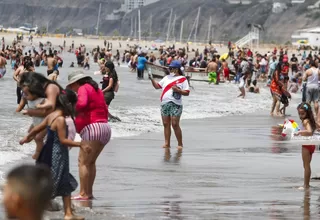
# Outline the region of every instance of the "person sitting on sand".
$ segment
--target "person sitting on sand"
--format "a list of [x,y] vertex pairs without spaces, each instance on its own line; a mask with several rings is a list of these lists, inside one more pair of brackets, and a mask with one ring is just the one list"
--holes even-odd
[[53,183],[50,170],[46,167],[42,166],[26,165],[22,165],[15,168],[8,173],[6,183],[3,189],[3,203],[6,214],[9,219],[28,220],[42,220],[46,209],[49,206],[53,189]]

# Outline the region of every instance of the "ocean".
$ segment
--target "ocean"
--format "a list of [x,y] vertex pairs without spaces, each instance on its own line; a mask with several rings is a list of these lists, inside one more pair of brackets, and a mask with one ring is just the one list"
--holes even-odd
[[[125,64],[116,68],[121,83],[119,91],[109,109],[112,114],[120,118],[121,122],[110,122],[112,130],[112,139],[100,156],[97,163],[97,177],[95,185],[95,200],[89,204],[76,204],[77,207],[93,207],[92,210],[87,208],[77,208],[77,211],[86,216],[86,219],[186,219],[255,219],[281,219],[304,215],[304,210],[300,209],[309,201],[309,216],[315,213],[319,204],[316,196],[306,196],[296,189],[302,184],[302,169],[299,146],[290,146],[273,144],[270,138],[270,127],[282,122],[283,118],[270,118],[269,113],[271,98],[269,88],[261,88],[261,94],[248,93],[245,99],[237,98],[239,91],[236,84],[209,85],[201,82],[193,82],[190,97],[183,97],[184,109],[181,121],[185,148],[182,154],[172,148],[171,152],[162,149],[163,139],[160,112],[160,91],[155,90],[148,79],[138,81],[135,73],[131,73]],[[0,109],[0,171],[2,175],[0,182],[4,182],[3,173],[14,164],[31,161],[31,155],[35,147],[34,142],[20,147],[18,142],[27,132],[32,119],[15,112],[16,104],[16,84],[12,78],[13,71],[8,68],[6,76],[0,80],[2,95],[2,101]],[[60,71],[58,82],[64,87],[67,82],[67,74],[78,68],[69,68],[70,63],[76,59],[73,54],[63,53],[64,66]],[[77,179],[77,149],[72,149],[70,154],[71,172]],[[91,62],[91,70],[87,71],[98,83],[102,77],[93,74],[99,67]],[[36,68],[36,72],[46,73],[46,67]],[[53,218],[61,217],[63,212],[58,212]],[[294,108],[289,110],[289,114],[296,114]],[[176,144],[174,136],[172,136],[172,147]],[[316,160],[313,164],[320,165]],[[294,106],[297,100],[293,100]],[[4,214],[0,212],[0,217]]]
[[[110,107],[110,112],[114,115],[119,116],[122,122],[118,123],[110,122],[112,129],[112,138],[128,137],[150,132],[157,132],[162,131],[162,127],[160,113],[160,99],[161,91],[155,90],[149,80],[146,79],[141,81],[136,81],[136,73],[131,73],[126,65],[122,65],[116,68],[121,84],[120,89]],[[184,105],[184,110],[182,120],[218,117],[247,114],[262,110],[264,110],[269,107],[271,99],[268,89],[261,89],[261,94],[253,94],[247,93],[246,99],[236,98],[239,92],[237,85],[232,84],[209,85],[202,82],[192,82],[192,86],[190,96],[183,99]],[[25,135],[31,123],[31,118],[14,112],[17,106],[16,101],[16,82],[12,79],[13,71],[7,64],[7,72],[4,78],[0,80],[2,93],[2,98],[0,120],[1,120],[0,129],[0,166],[12,162],[19,160],[31,154],[34,149],[34,143],[27,144],[22,146],[19,145],[19,139]],[[58,83],[65,87],[67,81],[67,74],[79,68],[68,68],[72,61],[75,61],[75,56],[69,53],[65,53],[61,55],[64,60],[64,67],[60,69],[60,74]],[[98,70],[98,65],[91,63],[91,69],[85,73],[92,76],[99,84],[102,77],[92,74]],[[46,67],[38,67],[35,71],[46,75]],[[145,79],[147,77],[145,72]]]

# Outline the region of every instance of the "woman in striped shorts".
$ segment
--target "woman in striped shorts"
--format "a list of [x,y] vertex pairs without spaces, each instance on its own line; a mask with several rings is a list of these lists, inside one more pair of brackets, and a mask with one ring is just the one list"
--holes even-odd
[[80,187],[80,195],[72,198],[75,200],[88,200],[93,199],[93,186],[96,174],[96,161],[104,147],[110,140],[111,136],[111,129],[108,123],[108,108],[105,103],[104,96],[98,85],[91,77],[86,75],[81,70],[68,75],[68,87],[70,88],[78,94],[78,101],[76,105],[77,116],[75,120],[76,128],[82,139],[82,145],[79,154],[79,165]]

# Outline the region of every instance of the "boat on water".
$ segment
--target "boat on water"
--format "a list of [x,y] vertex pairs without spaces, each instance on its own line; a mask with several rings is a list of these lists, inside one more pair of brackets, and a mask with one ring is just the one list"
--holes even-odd
[[[190,79],[190,81],[196,81],[205,82],[209,82],[209,78],[208,73],[207,73],[205,68],[200,68],[186,67],[184,71],[184,75]],[[152,74],[154,78],[158,78],[162,79],[165,76],[170,74],[169,68],[164,66],[157,65],[152,63],[146,63],[146,68],[148,72]],[[224,83],[224,81],[220,79],[220,83]]]
[[37,27],[33,27],[31,26],[33,25],[25,23],[27,24],[24,24],[18,28],[13,28],[11,27],[7,28],[3,28],[4,31],[18,33],[22,34],[26,34],[37,33],[38,31],[38,27],[36,26]]

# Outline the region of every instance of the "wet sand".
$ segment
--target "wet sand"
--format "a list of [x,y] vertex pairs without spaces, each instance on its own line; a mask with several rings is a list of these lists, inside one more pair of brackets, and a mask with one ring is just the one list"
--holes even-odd
[[[133,219],[276,219],[301,219],[305,216],[316,217],[320,210],[320,182],[311,181],[312,188],[309,194],[297,189],[303,184],[303,171],[300,150],[301,146],[288,146],[284,144],[272,144],[270,137],[271,126],[283,121],[283,119],[273,119],[267,116],[266,111],[259,114],[197,120],[182,121],[185,148],[181,154],[174,148],[169,151],[162,149],[163,138],[161,133],[152,133],[129,138],[122,138],[114,140],[105,148],[98,161],[98,174],[95,186],[95,193],[96,199],[90,204],[77,204],[84,206],[93,205],[94,212],[101,213],[112,213],[114,218]],[[71,169],[73,174],[77,174],[77,151],[72,149],[71,158]],[[320,170],[317,150],[312,161],[313,174]],[[172,145],[176,144],[173,136]],[[90,219],[96,219],[93,215]]]
[[[94,208],[77,208],[77,211],[88,219],[205,219],[302,219],[304,215],[314,217],[318,216],[320,209],[319,197],[320,193],[319,182],[313,181],[310,196],[297,188],[303,184],[303,170],[300,151],[302,146],[291,146],[284,144],[274,144],[270,137],[271,131],[271,126],[281,123],[283,119],[269,117],[269,111],[260,112],[239,116],[233,116],[182,121],[185,148],[181,154],[176,149],[176,142],[173,133],[171,153],[163,149],[163,133],[146,133],[139,136],[113,139],[100,156],[97,163],[97,176],[95,186],[95,195],[97,199],[92,202],[75,202],[76,206],[82,206]],[[159,102],[159,92],[144,89],[150,86],[149,82],[135,82],[135,74],[125,77],[128,81],[122,80],[121,92],[111,107],[123,104],[130,108],[132,107],[150,105]],[[77,156],[77,150],[73,149],[70,154],[71,172],[78,179]],[[320,173],[318,154],[317,150],[312,161],[313,174]],[[69,69],[62,69],[60,85],[65,85]],[[14,91],[15,83],[8,78],[4,88]],[[21,148],[17,144],[16,136],[22,137],[24,130],[20,129],[19,134],[15,136],[13,147]],[[48,214],[53,219],[62,218],[62,212]],[[287,111],[297,120],[296,112],[294,108]],[[18,163],[14,162],[1,170],[7,170]],[[15,103],[7,107],[9,112],[14,109]],[[19,163],[33,162],[26,158]],[[140,99],[132,99],[132,93],[137,95]],[[131,81],[136,83],[138,87],[132,88]],[[209,104],[219,106],[219,101]],[[3,211],[0,211],[0,219],[3,219]],[[10,116],[4,114],[9,123]],[[101,76],[93,76],[98,81]],[[147,91],[142,97],[141,91]],[[3,127],[9,128],[9,124]]]
[[[311,182],[312,187],[309,194],[297,189],[303,184],[303,171],[300,150],[301,146],[289,146],[285,144],[273,144],[270,138],[271,126],[281,123],[284,119],[268,117],[266,112],[262,112],[248,115],[182,121],[185,148],[182,153],[172,147],[171,151],[162,149],[163,140],[162,133],[149,133],[134,137],[114,139],[104,150],[97,161],[97,176],[94,191],[96,199],[92,202],[75,202],[78,212],[86,216],[86,219],[223,219],[300,219],[304,216],[317,217],[320,210],[320,183],[315,181]],[[70,156],[71,172],[77,178],[77,150],[72,148]],[[312,161],[313,175],[320,171],[319,155],[317,150]],[[62,212],[48,214],[53,219],[62,218]],[[175,137],[172,137],[172,146],[176,145]],[[294,109],[290,109],[289,113],[294,113]],[[92,210],[81,207],[92,207]],[[297,118],[295,113],[292,118]]]

